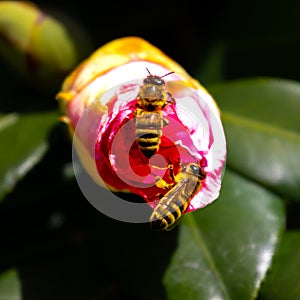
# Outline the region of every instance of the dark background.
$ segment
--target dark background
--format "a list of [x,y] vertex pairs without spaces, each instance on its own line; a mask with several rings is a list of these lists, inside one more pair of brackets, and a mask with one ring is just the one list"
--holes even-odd
[[[16,190],[5,199],[0,212],[0,225],[3,244],[1,248],[0,263],[1,269],[17,267],[20,272],[25,300],[70,299],[74,300],[123,299],[166,299],[161,281],[165,269],[176,246],[177,230],[168,234],[151,232],[146,224],[127,224],[112,220],[96,211],[81,194],[73,177],[66,174],[71,162],[71,144],[64,125],[58,123],[49,136],[50,148],[43,161],[30,172],[18,185]],[[70,25],[74,22],[84,30],[89,37],[90,44],[86,46],[91,51],[116,38],[133,35],[142,37],[162,50],[181,65],[193,76],[206,86],[215,82],[255,76],[270,76],[300,80],[300,24],[299,20],[300,2],[296,0],[219,1],[141,1],[137,2],[123,1],[34,1],[44,10],[53,14]],[[11,102],[1,111],[12,111],[56,108],[57,104],[54,100],[54,95],[45,95],[29,87],[2,62],[0,67],[11,83],[2,87],[2,95],[10,95]],[[26,99],[26,105],[19,99]],[[47,99],[41,103],[40,98]]]
[[299,52],[300,38],[299,11],[300,5],[297,0],[288,0],[284,2],[279,0],[229,1],[187,1],[177,2],[169,0],[165,1],[105,1],[99,2],[87,1],[75,3],[71,1],[51,1],[51,5],[44,1],[36,1],[40,6],[61,16],[70,17],[83,27],[90,36],[92,41],[92,48],[96,49],[103,44],[119,37],[134,35],[141,36],[162,50],[183,66],[194,76],[201,76],[206,82],[214,80],[202,73],[202,69],[213,54],[222,52],[225,57],[222,62],[223,68],[223,75],[221,79],[231,79],[252,76],[272,76],[296,79],[300,77],[299,64]]

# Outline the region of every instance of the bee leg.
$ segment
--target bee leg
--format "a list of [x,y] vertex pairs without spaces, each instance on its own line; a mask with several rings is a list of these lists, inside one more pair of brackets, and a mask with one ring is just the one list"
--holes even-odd
[[[173,184],[169,184],[159,176],[156,176],[155,179],[156,185],[157,187],[169,190],[170,189],[175,185]],[[175,177],[173,168],[173,164],[168,159],[168,167],[171,179],[174,181],[175,181]]]
[[170,188],[174,185],[170,184],[169,184],[159,176],[156,176],[155,179],[155,183],[158,188],[166,189],[167,190],[172,189]]
[[168,100],[168,102],[167,100],[168,104],[171,104],[176,102],[175,99],[171,93],[167,92],[168,97],[172,100]]

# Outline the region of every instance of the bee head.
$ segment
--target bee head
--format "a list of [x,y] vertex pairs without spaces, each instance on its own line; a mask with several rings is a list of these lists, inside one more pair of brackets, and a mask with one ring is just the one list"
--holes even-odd
[[154,75],[151,74],[148,68],[146,68],[147,71],[149,75],[144,79],[143,83],[145,84],[149,84],[159,86],[163,86],[165,85],[165,81],[162,78],[169,75],[174,73],[175,72],[170,72],[162,76],[158,76]]
[[189,173],[200,178],[200,179],[204,179],[206,177],[206,173],[204,171],[199,165],[195,163],[192,163],[187,166],[185,171],[188,173]]
[[174,72],[170,72],[162,76],[152,75],[148,69],[146,68],[149,74],[143,81],[143,83],[141,86],[138,97],[138,106],[147,110],[150,111],[162,109],[167,103],[168,94],[165,89],[165,82],[162,78]]
[[158,76],[151,75],[147,76],[144,80],[143,83],[149,85],[147,84],[159,86],[163,86],[165,85],[165,81],[160,77]]
[[192,175],[198,176],[200,169],[198,165],[194,163],[192,163],[188,165],[188,172],[194,174]]

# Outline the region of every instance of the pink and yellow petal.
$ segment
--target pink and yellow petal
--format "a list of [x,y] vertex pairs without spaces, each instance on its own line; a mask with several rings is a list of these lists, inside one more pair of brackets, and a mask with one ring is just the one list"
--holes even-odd
[[[166,192],[155,186],[153,173],[170,181],[172,176],[168,173],[166,160],[171,161],[176,172],[180,171],[180,163],[187,164],[196,160],[201,162],[207,176],[200,191],[193,198],[187,211],[191,211],[206,206],[218,197],[226,158],[226,143],[217,105],[207,91],[179,65],[155,47],[139,37],[128,37],[113,41],[103,46],[88,58],[76,68],[65,81],[58,97],[62,102],[62,106],[76,141],[75,145],[84,166],[94,180],[100,184],[108,186],[112,191],[127,191],[141,195],[152,207],[154,202]],[[170,72],[174,72],[165,78],[167,90],[176,98],[176,104],[163,112],[164,116],[169,121],[169,125],[163,128],[163,135],[159,149],[154,158],[149,160],[141,156],[135,141],[133,120],[136,98],[143,79],[147,76],[147,68],[153,74],[161,76]]]

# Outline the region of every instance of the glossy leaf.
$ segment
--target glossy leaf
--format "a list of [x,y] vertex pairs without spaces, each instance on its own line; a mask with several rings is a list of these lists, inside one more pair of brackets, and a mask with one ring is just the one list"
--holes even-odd
[[11,299],[12,300],[20,300],[22,299],[21,292],[21,285],[19,280],[17,271],[13,269],[9,270],[4,272],[5,273],[0,274],[0,299],[7,300]]
[[24,115],[12,114],[4,115],[0,116],[0,139],[1,143],[0,154],[0,199],[15,186],[16,182],[26,174],[32,167],[38,163],[47,149],[47,143],[46,139],[50,129],[58,120],[57,114],[53,112],[46,113],[40,113]]
[[299,158],[300,148],[300,124],[299,120],[300,104],[300,83],[286,80],[259,78],[261,79],[242,80],[211,86],[209,90],[215,98],[222,112],[222,119],[227,136],[228,150],[228,165],[233,169],[244,175],[261,183],[279,193],[294,199],[300,199],[300,162]]
[[178,247],[165,274],[164,281],[167,291],[169,300],[190,299],[196,300],[223,299],[254,299],[266,274],[284,226],[284,210],[282,202],[278,197],[259,186],[246,180],[239,176],[227,170],[225,174],[220,198],[204,209],[186,215],[180,227]]
[[274,258],[274,263],[273,261],[272,267],[264,285],[263,286],[260,299],[273,300],[291,300],[300,299],[300,282],[299,278],[300,262],[300,231],[295,231],[293,232],[287,232],[284,236],[283,241],[278,250],[278,252]]

